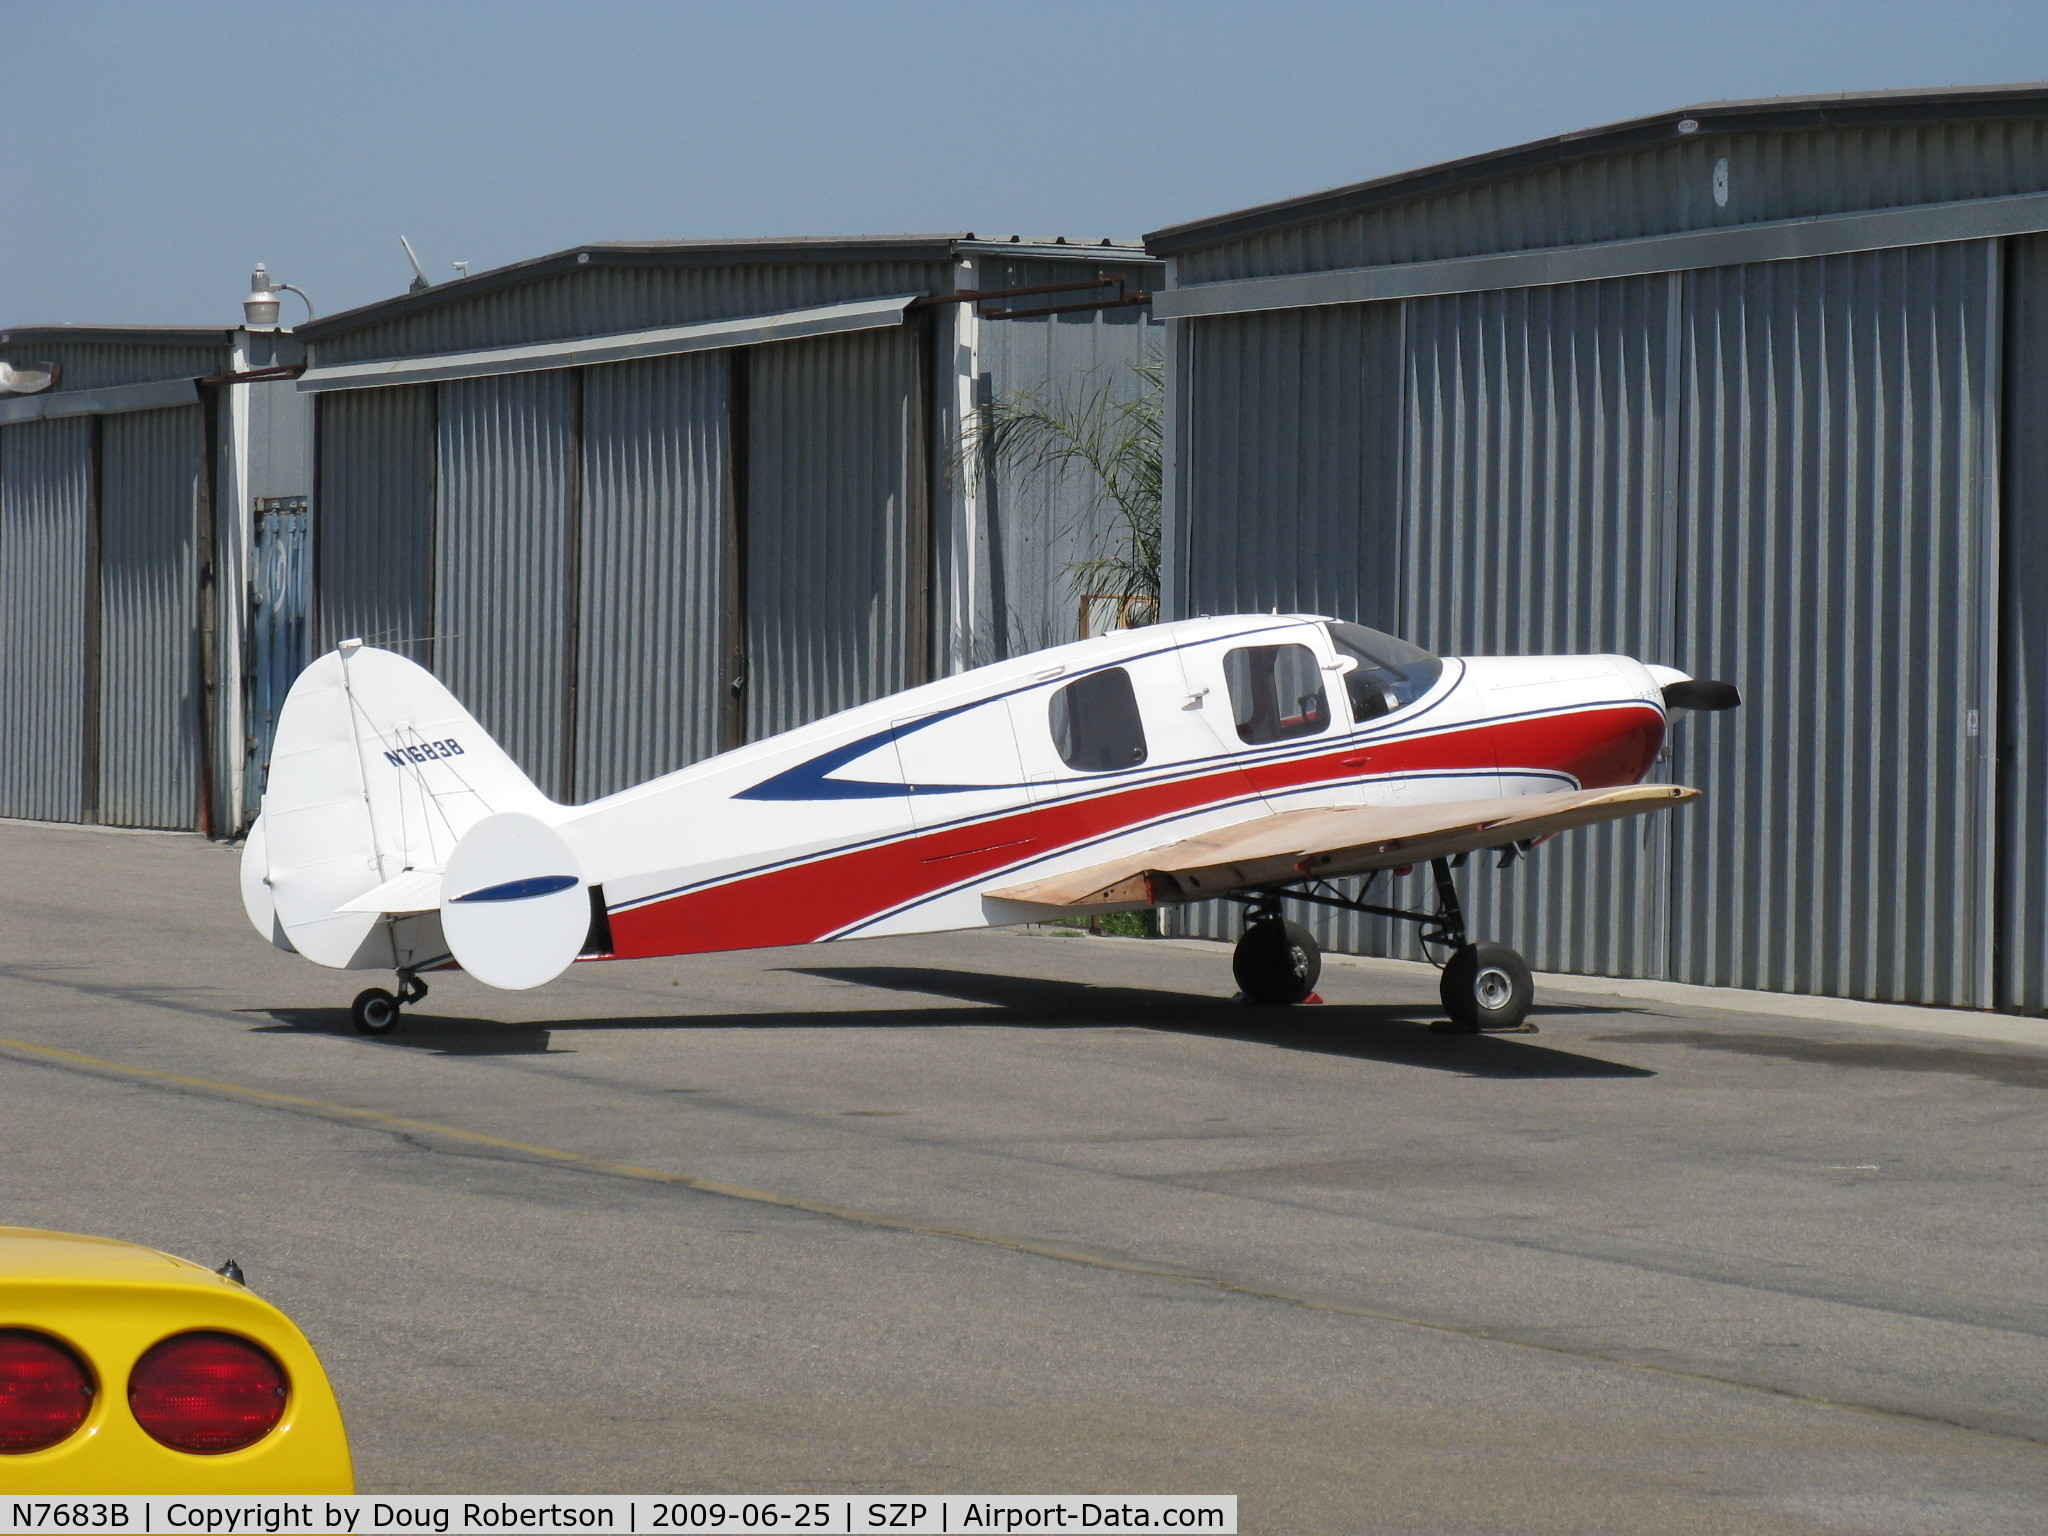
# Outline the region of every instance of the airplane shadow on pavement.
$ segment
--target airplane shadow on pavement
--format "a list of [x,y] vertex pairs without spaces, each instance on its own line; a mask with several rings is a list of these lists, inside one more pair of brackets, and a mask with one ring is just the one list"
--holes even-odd
[[[1442,1015],[1432,1004],[1327,1004],[1310,1008],[1249,1007],[1217,998],[1141,988],[1108,987],[1057,979],[936,968],[878,967],[790,968],[795,973],[899,992],[925,993],[979,1004],[963,1021],[1016,1027],[1070,1027],[1132,1026],[1269,1045],[1280,1048],[1421,1066],[1481,1077],[1651,1077],[1654,1072],[1537,1044],[1525,1036],[1438,1034],[1422,1026]],[[853,1023],[871,1016],[865,1011],[836,1016]],[[1585,1013],[1577,1007],[1551,1011]]]
[[545,1054],[551,1052],[550,1030],[561,1026],[551,1023],[506,1022],[445,1016],[407,1010],[394,1033],[371,1041],[355,1030],[347,1008],[331,1007],[244,1008],[241,1013],[275,1021],[251,1027],[255,1033],[327,1034],[455,1056],[492,1056]]
[[[556,1037],[587,1031],[998,1027],[1060,1029],[1132,1027],[1262,1044],[1276,1048],[1396,1063],[1485,1078],[1627,1078],[1656,1076],[1654,1072],[1536,1043],[1526,1035],[1440,1035],[1423,1026],[1440,1013],[1428,1004],[1329,1004],[1312,1008],[1251,1008],[1209,996],[942,968],[869,966],[789,969],[789,973],[901,994],[919,994],[939,1000],[930,1005],[767,1012],[682,1013],[502,1023],[409,1010],[395,1032],[374,1042],[454,1056],[542,1054],[566,1048]],[[345,1009],[334,1008],[245,1009],[276,1022],[255,1026],[259,1032],[304,1032],[356,1036]],[[1555,1012],[1634,1012],[1576,1007]]]

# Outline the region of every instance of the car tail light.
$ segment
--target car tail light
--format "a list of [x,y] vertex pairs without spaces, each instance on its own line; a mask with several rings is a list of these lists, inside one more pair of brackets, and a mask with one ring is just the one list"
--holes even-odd
[[54,1340],[32,1331],[0,1329],[0,1454],[21,1454],[41,1450],[65,1440],[82,1425],[90,1409],[93,1390],[91,1376],[75,1354]]
[[195,1332],[173,1336],[150,1349],[135,1366],[129,1380],[129,1402],[134,1418],[154,1439],[175,1449],[201,1454],[217,1454],[245,1448],[266,1436],[282,1416],[288,1390],[284,1371],[268,1353],[246,1340],[223,1333]]

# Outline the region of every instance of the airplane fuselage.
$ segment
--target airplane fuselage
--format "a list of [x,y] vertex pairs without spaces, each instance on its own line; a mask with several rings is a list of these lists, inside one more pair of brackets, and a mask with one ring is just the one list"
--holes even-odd
[[1415,805],[1637,784],[1662,748],[1666,713],[1657,676],[1626,656],[1451,658],[1412,667],[1389,688],[1361,688],[1329,621],[1293,615],[1191,620],[1091,639],[946,678],[762,741],[585,806],[564,809],[556,828],[604,895],[613,958],[640,958],[1006,924],[1031,915],[987,892],[1279,811],[1321,807]]

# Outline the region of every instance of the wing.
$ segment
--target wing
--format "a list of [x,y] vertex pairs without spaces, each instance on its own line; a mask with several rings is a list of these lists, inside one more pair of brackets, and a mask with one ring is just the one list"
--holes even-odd
[[1268,815],[1082,869],[988,892],[989,898],[1063,912],[1129,910],[1209,898],[1241,889],[1352,875],[1547,837],[1557,832],[1666,808],[1697,798],[1698,790],[1670,784],[1642,785],[1397,807],[1318,808]]

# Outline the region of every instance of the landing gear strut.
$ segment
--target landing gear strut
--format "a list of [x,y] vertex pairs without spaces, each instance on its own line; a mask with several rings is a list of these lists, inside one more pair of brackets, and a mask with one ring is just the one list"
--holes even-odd
[[401,1006],[423,1000],[428,992],[427,984],[409,969],[397,972],[398,990],[396,994],[381,988],[367,989],[356,997],[350,1009],[351,1020],[357,1030],[365,1035],[382,1036],[391,1033],[399,1021]]
[[1344,896],[1322,883],[1306,888],[1266,888],[1235,898],[1251,908],[1232,965],[1247,1001],[1296,1004],[1309,997],[1320,969],[1320,955],[1310,934],[1281,917],[1282,898],[1413,922],[1426,951],[1445,951],[1439,994],[1453,1032],[1536,1031],[1526,1020],[1533,1001],[1533,984],[1527,961],[1505,944],[1469,941],[1450,859],[1432,860],[1437,911],[1421,912],[1372,904]]

